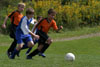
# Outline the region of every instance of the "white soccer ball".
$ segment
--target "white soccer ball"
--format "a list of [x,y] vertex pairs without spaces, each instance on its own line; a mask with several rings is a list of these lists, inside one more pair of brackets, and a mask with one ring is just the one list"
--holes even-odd
[[74,61],[75,59],[75,55],[72,53],[67,53],[65,57],[66,60],[70,61]]

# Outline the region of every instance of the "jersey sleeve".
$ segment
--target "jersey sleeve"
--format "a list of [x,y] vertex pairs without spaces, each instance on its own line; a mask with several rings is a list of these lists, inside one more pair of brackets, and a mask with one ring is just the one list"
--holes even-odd
[[15,11],[14,11],[7,16],[10,18],[15,14]]
[[22,30],[24,34],[30,34],[28,33],[32,31],[29,30],[27,23],[27,20],[23,20],[21,24],[21,30]]
[[52,23],[52,26],[54,30],[58,30],[58,28],[55,21],[52,21],[53,25]]

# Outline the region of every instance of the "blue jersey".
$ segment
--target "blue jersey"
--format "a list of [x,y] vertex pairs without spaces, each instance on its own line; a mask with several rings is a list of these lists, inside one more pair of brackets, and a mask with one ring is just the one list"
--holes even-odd
[[24,16],[21,20],[17,28],[16,29],[16,39],[21,39],[19,38],[23,39],[32,35],[29,34],[29,31],[30,33],[29,26],[30,23],[34,24],[34,19],[33,18],[29,19],[28,20],[27,16]]

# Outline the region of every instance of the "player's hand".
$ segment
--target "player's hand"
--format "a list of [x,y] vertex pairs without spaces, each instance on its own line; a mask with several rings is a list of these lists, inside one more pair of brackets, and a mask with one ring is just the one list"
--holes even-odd
[[51,44],[53,40],[50,38],[48,38],[46,42],[46,43]]
[[63,26],[60,26],[60,29],[63,29]]
[[39,39],[41,37],[38,35],[33,36],[37,39]]
[[5,30],[6,26],[5,24],[4,24],[2,24],[2,28],[4,28]]

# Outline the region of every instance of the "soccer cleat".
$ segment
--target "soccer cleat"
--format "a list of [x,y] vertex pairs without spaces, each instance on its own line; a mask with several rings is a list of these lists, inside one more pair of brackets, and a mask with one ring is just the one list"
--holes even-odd
[[30,53],[26,53],[24,54],[28,56],[29,54]]
[[46,55],[42,53],[39,53],[39,56],[42,56],[44,59],[46,56]]
[[15,56],[10,55],[12,56],[8,57],[11,59],[15,59]]
[[32,57],[31,56],[27,56],[26,59],[32,59]]

